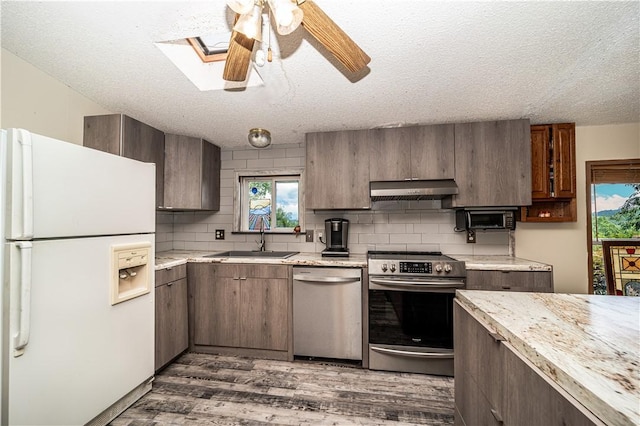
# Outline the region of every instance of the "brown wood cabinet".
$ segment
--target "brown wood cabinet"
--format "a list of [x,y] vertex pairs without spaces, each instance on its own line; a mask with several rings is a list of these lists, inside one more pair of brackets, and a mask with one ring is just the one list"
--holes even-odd
[[355,130],[353,131],[344,131],[313,133],[306,134],[305,205],[306,209],[368,209],[371,205],[369,190],[369,141],[371,137],[371,130]]
[[552,124],[536,125],[531,126],[532,178],[532,201],[531,205],[522,209],[521,220],[532,222],[564,222],[577,220],[576,203],[576,171],[575,148],[575,123]]
[[218,211],[220,204],[220,178],[221,156],[219,147],[203,139],[185,136],[165,134],[165,146],[164,165],[165,169],[164,208],[174,210],[199,210]]
[[187,278],[186,265],[181,265],[176,267],[168,268],[156,271],[155,302],[155,371],[159,370],[188,348],[188,313],[187,290]]
[[[189,275],[190,299],[192,310],[190,322],[192,347],[197,350],[216,351],[227,349],[226,353],[245,354],[259,354],[267,358],[292,359],[291,323],[292,312],[291,297],[291,267],[280,265],[246,264],[189,264]],[[250,350],[243,352],[238,349]]]
[[522,425],[529,424],[554,426],[555,425],[602,425],[602,423],[573,397],[548,378],[544,373],[529,361],[501,336],[481,321],[456,300],[454,306],[455,388],[455,425]]
[[111,115],[84,116],[83,146],[92,148],[140,161],[156,164],[156,206],[162,207],[164,203],[164,133],[144,123],[122,114],[109,114]]
[[455,124],[455,179],[460,192],[449,199],[445,198],[442,203],[444,208],[460,207],[523,206],[531,204],[531,168],[530,127],[528,119],[511,120]]
[[553,276],[552,271],[512,271],[490,270],[467,270],[466,289],[471,290],[517,291],[528,292],[553,292]]
[[395,128],[376,129],[371,131],[371,138],[369,144],[370,181],[381,181],[433,179],[453,179],[455,174],[454,157],[454,124],[443,124],[441,125],[415,126]]

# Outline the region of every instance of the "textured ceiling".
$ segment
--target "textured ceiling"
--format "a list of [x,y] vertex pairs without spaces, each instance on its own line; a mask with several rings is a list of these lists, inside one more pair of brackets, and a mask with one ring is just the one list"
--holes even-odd
[[113,112],[122,112],[165,131],[205,138],[224,147],[246,145],[246,135],[253,126],[271,130],[274,144],[302,142],[307,132],[418,124],[530,117],[532,123],[575,122],[580,126],[640,121],[640,2],[435,2],[416,0],[315,0],[318,5],[372,57],[368,70],[352,76],[301,27],[289,36],[271,36],[275,60],[258,69],[265,85],[240,91],[220,90],[201,92],[153,43],[229,30],[232,17],[223,0],[204,2],[2,2],[1,46]]

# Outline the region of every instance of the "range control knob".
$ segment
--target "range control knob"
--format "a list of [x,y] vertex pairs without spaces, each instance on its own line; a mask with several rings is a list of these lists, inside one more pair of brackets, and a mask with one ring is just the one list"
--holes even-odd
[[445,263],[444,268],[445,273],[450,273],[452,270],[452,266],[450,264],[446,264]]
[[383,272],[386,272],[388,269],[387,264],[382,264],[381,268]]
[[443,271],[443,267],[442,264],[436,264],[435,266],[435,270],[437,273],[441,273]]
[[395,272],[396,270],[396,266],[395,264],[391,264],[390,266],[390,270],[391,272]]

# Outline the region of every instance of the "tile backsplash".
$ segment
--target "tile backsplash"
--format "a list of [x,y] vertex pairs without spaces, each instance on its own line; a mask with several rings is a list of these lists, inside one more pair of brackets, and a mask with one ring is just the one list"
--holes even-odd
[[[320,252],[326,247],[317,240],[318,232],[324,232],[324,220],[338,216],[350,221],[348,247],[352,253],[364,254],[369,250],[405,250],[428,251],[436,250],[448,254],[503,255],[511,254],[510,242],[511,236],[508,231],[496,231],[478,232],[476,244],[467,244],[464,233],[454,231],[455,217],[453,210],[441,209],[439,200],[427,201],[388,201],[374,203],[370,211],[305,211],[305,228],[314,230],[315,242],[305,242],[305,234],[266,234],[267,250],[281,250],[307,252]],[[220,210],[216,212],[157,212],[156,251],[177,250],[198,250],[211,251],[236,250],[254,250],[258,248],[256,234],[232,234],[234,182],[236,171],[296,168],[303,168],[305,163],[305,151],[303,144],[273,146],[266,149],[246,149],[222,150]],[[219,229],[225,230],[225,240],[216,240],[214,232]]]

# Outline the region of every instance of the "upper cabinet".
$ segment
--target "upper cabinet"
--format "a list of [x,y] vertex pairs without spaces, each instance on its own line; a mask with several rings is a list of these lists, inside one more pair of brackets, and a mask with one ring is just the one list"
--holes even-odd
[[370,132],[371,138],[369,144],[370,181],[424,180],[429,179],[453,179],[455,174],[454,159],[454,124],[444,124],[442,125],[416,126],[396,128],[376,129]]
[[532,181],[532,201],[531,205],[522,209],[521,220],[532,222],[561,222],[577,220],[576,207],[576,172],[575,149],[575,123],[531,125]]
[[219,147],[203,139],[177,135],[165,134],[165,157],[164,161],[165,175],[164,198],[164,208],[175,210],[201,210],[218,211],[220,203],[220,181],[221,153]]
[[156,206],[163,206],[164,186],[163,178],[164,174],[164,133],[148,125],[122,114],[111,114],[107,115],[89,116],[84,117],[83,145],[92,148],[144,162],[156,164]]
[[530,125],[527,119],[467,123],[455,124],[455,179],[460,192],[449,199],[443,199],[442,207],[480,207],[503,206],[523,206],[531,204],[531,166]]
[[371,131],[366,130],[311,133],[306,135],[306,176],[305,203],[307,209],[368,209],[371,204],[369,192],[369,150],[368,143],[371,137]]

